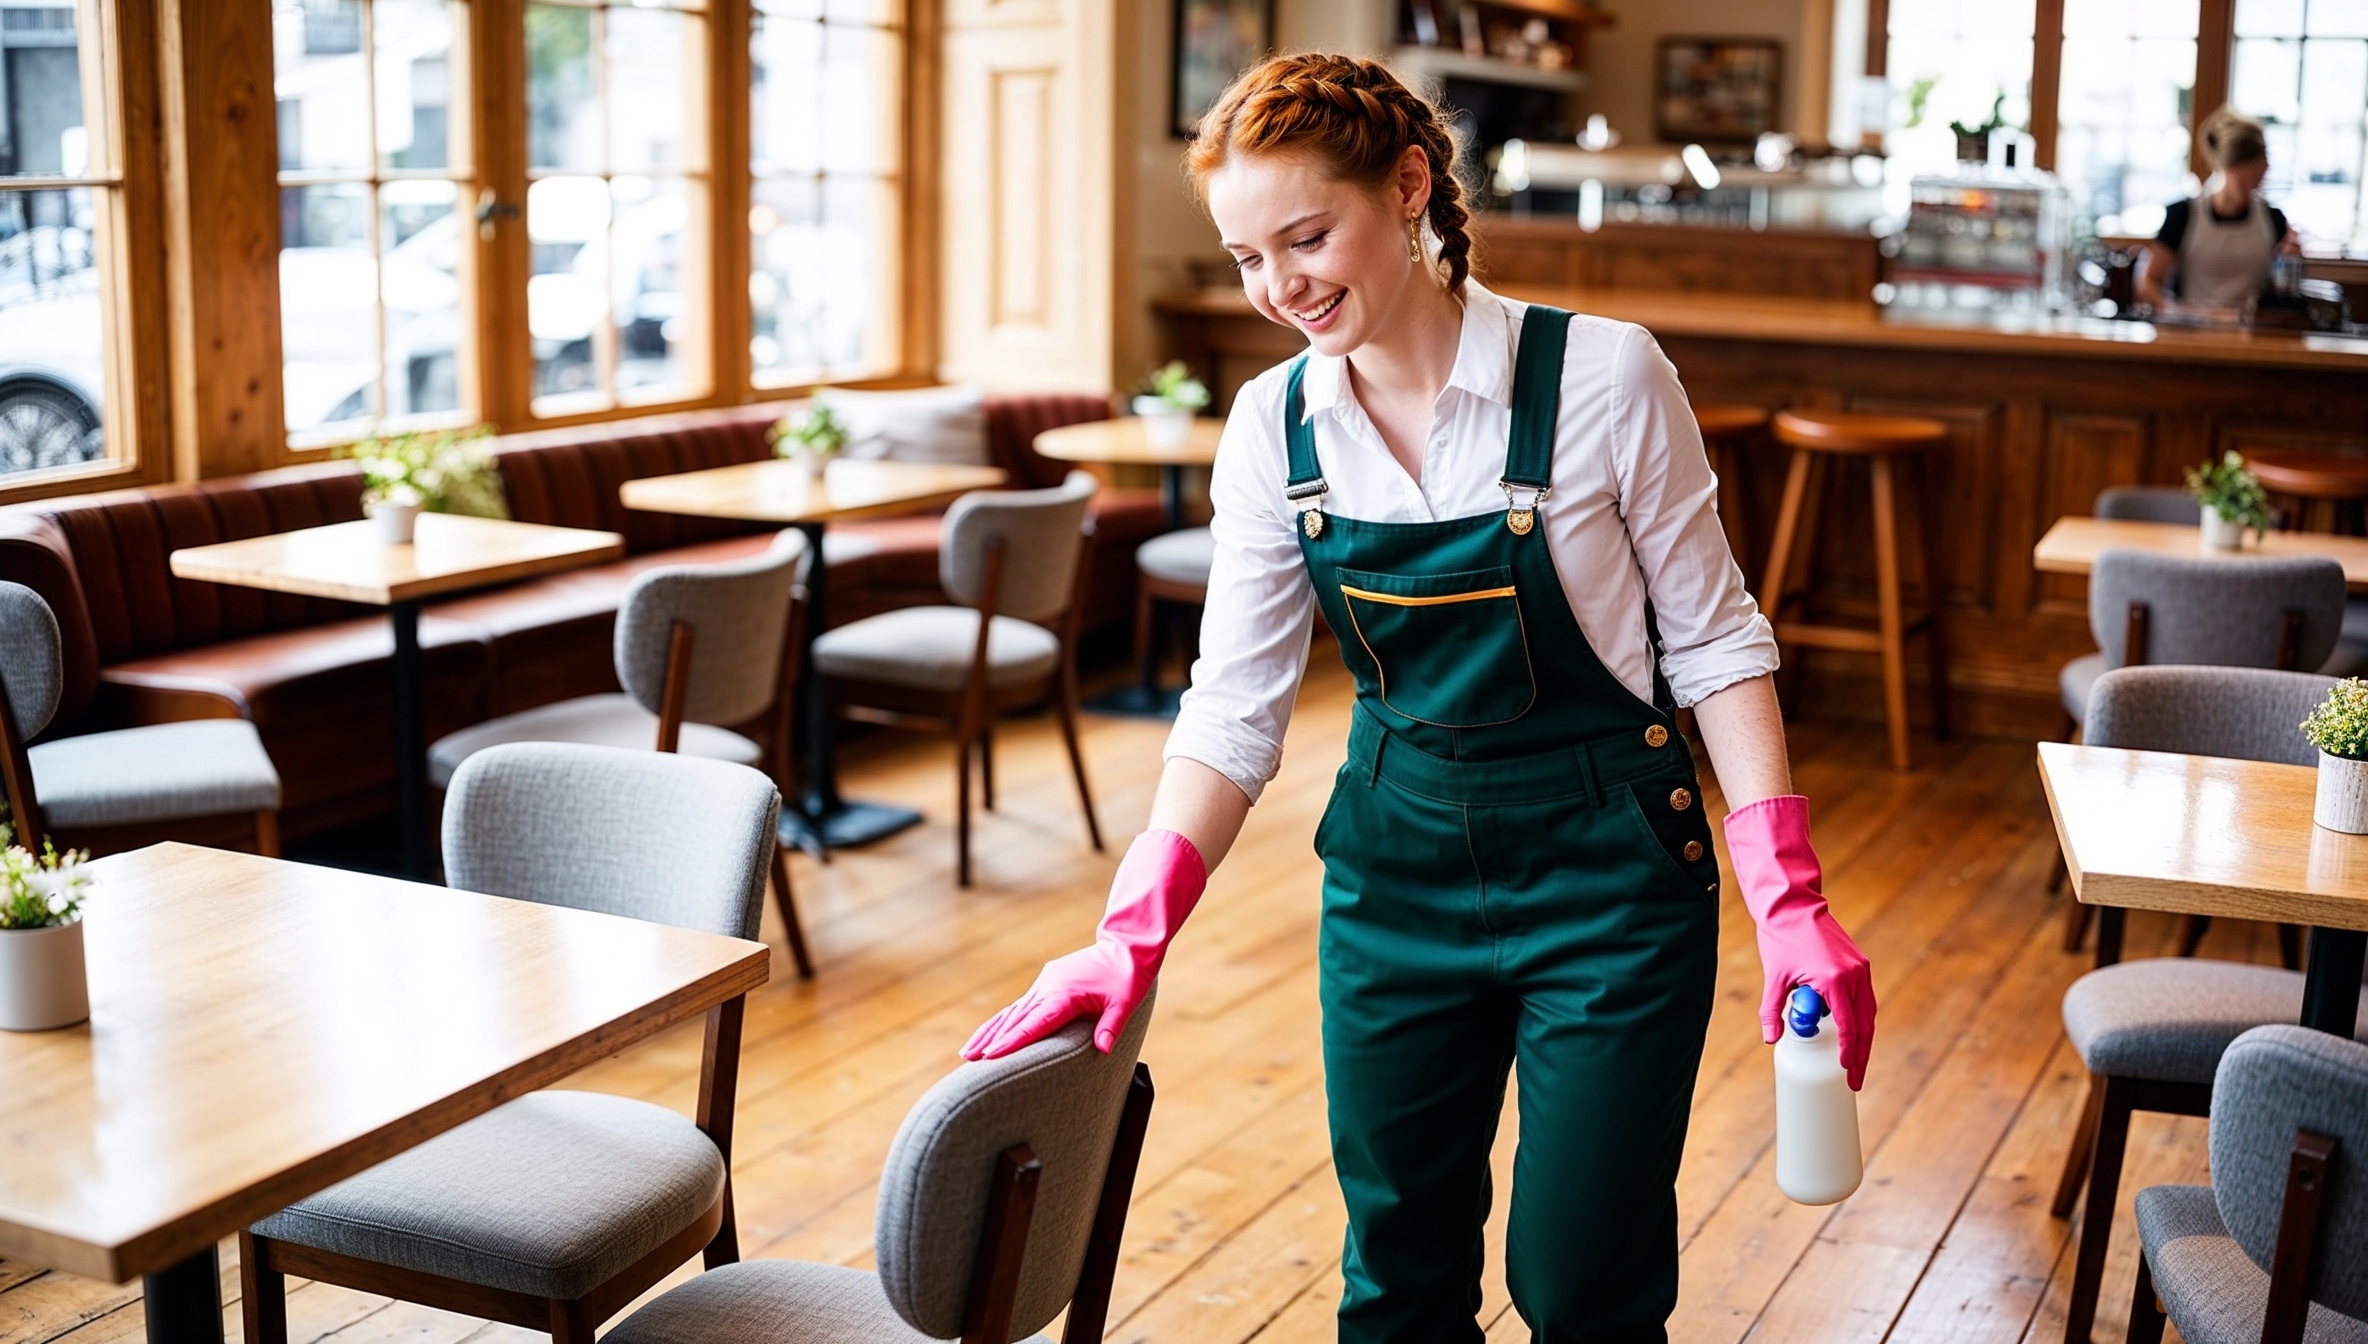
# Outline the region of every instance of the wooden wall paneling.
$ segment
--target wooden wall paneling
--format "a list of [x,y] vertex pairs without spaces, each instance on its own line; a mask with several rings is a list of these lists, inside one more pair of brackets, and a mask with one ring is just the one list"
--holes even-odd
[[710,133],[705,141],[709,179],[707,225],[710,238],[707,283],[697,291],[702,295],[699,330],[706,332],[712,397],[719,402],[734,403],[749,399],[752,367],[749,274],[752,246],[750,230],[751,6],[741,0],[710,0],[707,27],[709,41],[704,117]]
[[2012,619],[2030,616],[2038,577],[2030,565],[2029,552],[2052,518],[2045,515],[2042,478],[2045,453],[2046,410],[2038,399],[2027,396],[2009,396],[2005,402],[1995,470],[1998,494],[1993,518],[1998,537],[1994,558],[1993,609],[2001,618]]
[[1946,445],[1926,455],[1929,486],[1941,503],[1942,524],[1939,544],[1943,606],[1990,612],[1995,606],[1995,555],[2000,531],[1995,525],[2000,478],[1998,470],[2006,411],[2004,402],[1950,403],[1926,400],[1909,403],[1880,398],[1852,399],[1850,409],[1878,413],[1915,415],[1937,420],[1949,427]]
[[504,429],[522,428],[529,420],[534,366],[526,310],[526,284],[530,269],[530,243],[525,221],[527,153],[524,96],[526,65],[523,0],[472,0],[469,9],[471,55],[478,77],[474,91],[471,142],[479,183],[479,227],[473,232],[477,314],[475,358],[480,410],[484,419]]
[[[2085,413],[2049,406],[2043,426],[2038,518],[2033,521],[2041,532],[2058,517],[2092,514],[2096,495],[2110,485],[2147,481],[2152,457],[2150,419],[2144,415]],[[2038,599],[2032,610],[2039,614],[2086,619],[2086,581],[2073,576],[2043,575],[2036,587]]]
[[2199,132],[2205,119],[2228,101],[2234,37],[2233,24],[2235,0],[2200,0],[2198,18],[2198,45],[2191,99],[2190,138],[2190,169],[2202,178],[2210,172]]
[[900,372],[909,375],[930,373],[938,361],[941,325],[943,200],[937,186],[942,182],[944,0],[906,0],[904,10],[905,56],[900,255]]

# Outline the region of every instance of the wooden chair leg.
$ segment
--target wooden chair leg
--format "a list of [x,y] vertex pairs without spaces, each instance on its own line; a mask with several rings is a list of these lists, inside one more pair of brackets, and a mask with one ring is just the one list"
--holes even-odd
[[981,800],[983,809],[992,812],[996,806],[994,763],[994,727],[992,717],[982,721],[979,727],[978,750],[981,784]]
[[581,1300],[569,1301],[551,1301],[550,1306],[550,1333],[554,1344],[593,1344],[596,1322],[592,1321],[589,1306]]
[[1904,628],[1899,565],[1897,516],[1892,462],[1878,455],[1870,463],[1871,470],[1883,690],[1892,764],[1896,771],[1906,772],[1911,766],[1905,671]]
[[264,1267],[266,1255],[261,1242],[248,1231],[238,1233],[243,1331],[246,1344],[287,1344],[288,1331],[284,1274]]
[[771,863],[771,875],[776,904],[785,926],[787,943],[800,979],[813,979],[814,971],[796,907],[788,868],[782,846],[776,844]]
[[2191,914],[2182,917],[2178,933],[2176,955],[2182,958],[2191,958],[2195,956],[2201,943],[2209,931],[2212,922],[2211,917]]
[[[2065,914],[2062,950],[2076,953],[2084,942],[2095,908],[2073,899],[2068,901]],[[2051,895],[2063,885],[2065,869],[2059,858],[2055,877],[2050,882]]]
[[2090,1344],[2130,1126],[2131,1104],[2125,1092],[2112,1078],[2100,1079],[2103,1092],[2067,1310],[2065,1344]]
[[2293,924],[2278,924],[2277,929],[2281,963],[2286,970],[2302,970],[2302,947],[2301,928]]
[[254,849],[256,854],[264,857],[277,858],[281,856],[281,844],[276,810],[262,810],[254,813]]
[[2104,1081],[2092,1073],[2082,1114],[2067,1149],[2066,1158],[2051,1204],[2051,1215],[2059,1219],[2068,1218],[2077,1201],[2089,1170],[2104,1098]]
[[1927,625],[1925,629],[1929,667],[1934,739],[1945,742],[1952,735],[1947,671],[1949,663],[1943,616],[1945,584],[1941,562],[1940,540],[1942,517],[1931,460],[1921,456],[1914,460],[1920,519],[1919,531]]
[[1105,850],[1083,762],[1072,688],[1065,685],[1055,698],[1057,716],[1069,758],[1093,849],[1098,852]]
[[2129,1344],[2160,1344],[2166,1322],[2159,1297],[2151,1277],[2150,1267],[2142,1253],[2138,1258],[2126,1339]]
[[965,732],[956,738],[957,762],[957,885],[968,889],[972,884],[970,841],[971,819],[971,759],[976,744],[974,737]]

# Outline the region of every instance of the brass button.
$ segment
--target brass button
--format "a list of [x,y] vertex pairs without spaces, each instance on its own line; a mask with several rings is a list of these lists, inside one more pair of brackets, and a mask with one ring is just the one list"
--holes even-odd
[[1688,841],[1683,848],[1683,854],[1686,861],[1691,862],[1698,862],[1704,855],[1704,847],[1700,841]]
[[1645,732],[1645,739],[1649,747],[1660,748],[1668,742],[1668,733],[1666,728],[1659,724],[1655,724],[1648,727]]
[[1670,804],[1674,810],[1681,811],[1687,810],[1693,804],[1693,796],[1688,789],[1679,788],[1672,791],[1669,797]]

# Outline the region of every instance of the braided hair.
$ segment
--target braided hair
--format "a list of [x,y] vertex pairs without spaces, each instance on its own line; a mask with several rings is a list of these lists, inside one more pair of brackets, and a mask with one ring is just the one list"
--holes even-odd
[[1432,182],[1426,219],[1438,242],[1437,258],[1450,292],[1459,294],[1470,269],[1472,246],[1464,187],[1455,174],[1457,145],[1440,113],[1376,61],[1319,53],[1270,57],[1241,74],[1204,116],[1185,156],[1185,166],[1197,189],[1233,154],[1308,152],[1341,177],[1378,186],[1391,180],[1407,147],[1420,146],[1427,158]]

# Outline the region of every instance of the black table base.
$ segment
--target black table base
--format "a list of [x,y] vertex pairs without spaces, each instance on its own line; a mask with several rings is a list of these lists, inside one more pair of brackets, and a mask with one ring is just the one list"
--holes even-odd
[[393,632],[392,687],[400,835],[398,854],[403,875],[415,881],[434,881],[437,848],[429,832],[425,716],[425,687],[419,639],[420,604],[416,601],[399,601],[388,607]]
[[152,1344],[224,1344],[218,1262],[215,1248],[211,1244],[194,1256],[143,1278],[146,1339]]
[[831,849],[853,847],[873,842],[918,823],[922,815],[913,809],[844,799],[838,791],[835,767],[834,727],[820,672],[813,662],[813,642],[827,627],[826,592],[828,579],[823,547],[825,527],[821,522],[796,524],[808,545],[805,643],[795,688],[798,716],[805,733],[807,788],[795,807],[785,807],[779,822],[780,841],[825,858]]
[[2314,927],[2311,931],[2301,1024],[2348,1039],[2355,1033],[2362,982],[2364,958],[2368,958],[2368,931],[2348,930]]

